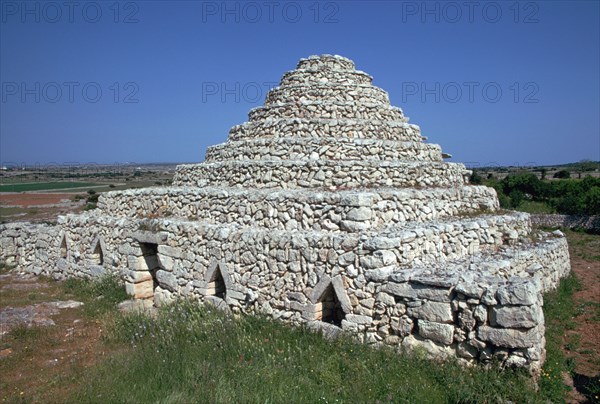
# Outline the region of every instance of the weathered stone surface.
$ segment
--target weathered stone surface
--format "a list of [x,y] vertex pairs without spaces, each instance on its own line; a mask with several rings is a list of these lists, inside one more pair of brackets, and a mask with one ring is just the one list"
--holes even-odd
[[478,330],[478,335],[481,340],[490,342],[496,346],[512,348],[526,348],[534,346],[540,335],[538,327],[527,330],[510,329],[500,328],[495,328],[487,326],[481,326]]
[[454,326],[450,324],[443,324],[420,319],[418,322],[419,335],[424,338],[428,339],[448,345],[452,344],[454,332]]
[[410,316],[420,319],[436,322],[445,323],[449,323],[453,322],[453,316],[451,306],[449,303],[444,303],[429,301],[425,301],[421,306],[413,308],[408,308],[407,311]]
[[507,305],[530,305],[535,304],[538,300],[538,295],[540,291],[539,285],[534,282],[529,282],[525,283],[521,283],[500,287],[497,292],[497,298],[500,304]]
[[492,309],[491,322],[491,326],[499,326],[509,328],[531,328],[543,323],[543,313],[541,307],[537,305],[531,306],[497,306]]

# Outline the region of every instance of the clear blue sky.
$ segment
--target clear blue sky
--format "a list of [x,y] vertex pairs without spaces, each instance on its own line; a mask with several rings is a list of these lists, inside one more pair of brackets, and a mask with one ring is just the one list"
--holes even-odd
[[0,157],[2,164],[18,163],[202,162],[207,146],[225,141],[230,127],[246,121],[249,109],[263,104],[267,88],[305,56],[324,53],[339,54],[354,60],[358,68],[374,76],[374,84],[388,91],[393,105],[399,106],[433,143],[439,143],[457,161],[472,164],[551,164],[600,158],[600,62],[599,1],[473,2],[370,1],[224,2],[188,1],[78,2],[1,1],[0,79],[2,83]]

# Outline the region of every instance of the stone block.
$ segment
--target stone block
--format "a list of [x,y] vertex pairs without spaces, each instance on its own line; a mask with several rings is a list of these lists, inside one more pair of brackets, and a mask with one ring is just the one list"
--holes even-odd
[[373,322],[373,318],[372,317],[363,315],[347,314],[345,317],[346,320],[353,323],[364,325],[369,325]]
[[408,315],[416,318],[435,322],[446,323],[453,323],[453,316],[450,303],[445,303],[429,301],[425,301],[421,306],[407,309]]
[[507,328],[532,328],[542,323],[544,319],[541,307],[537,305],[533,305],[529,306],[497,306],[492,308],[491,315],[491,326],[499,326]]
[[533,305],[538,301],[541,288],[539,283],[532,281],[530,282],[506,285],[498,288],[496,295],[498,302],[503,305]]
[[154,293],[154,285],[152,280],[146,281],[134,284],[128,282],[125,284],[126,288],[126,292],[135,299],[144,299],[148,298],[153,297]]
[[343,206],[366,207],[369,207],[373,205],[374,199],[374,195],[365,193],[356,193],[352,194],[347,194],[342,197],[340,201],[340,205]]
[[450,324],[443,324],[435,322],[419,319],[417,325],[418,325],[419,335],[424,338],[428,339],[448,345],[452,344],[454,331],[454,326]]
[[94,278],[99,278],[103,276],[107,273],[106,268],[100,265],[93,265],[89,267],[90,276]]
[[156,273],[156,278],[160,286],[163,288],[173,292],[177,290],[178,286],[177,277],[173,273],[162,270],[158,270]]
[[166,256],[174,258],[181,258],[183,257],[183,253],[181,249],[165,245],[158,245],[158,253],[162,258],[162,256]]
[[542,343],[543,335],[540,334],[538,327],[527,330],[512,329],[506,328],[495,328],[487,326],[481,326],[478,330],[478,337],[482,340],[490,343],[499,347],[516,348],[528,348]]
[[372,211],[370,208],[366,207],[358,207],[360,208],[355,208],[350,210],[346,215],[346,219],[349,220],[354,221],[358,221],[360,222],[370,220],[372,216]]

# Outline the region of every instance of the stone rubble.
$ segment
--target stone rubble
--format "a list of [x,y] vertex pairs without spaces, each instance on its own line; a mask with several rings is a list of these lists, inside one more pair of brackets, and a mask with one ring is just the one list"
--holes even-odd
[[401,109],[391,106],[386,92],[371,85],[372,77],[355,69],[353,61],[339,56],[323,55],[301,60],[296,70],[284,74],[280,86],[269,92],[264,106],[250,111],[249,122],[233,127],[226,143],[208,149],[205,163],[178,165],[173,186],[102,193],[96,211],[62,216],[57,225],[17,223],[0,226],[1,259],[22,271],[62,279],[69,277],[97,277],[109,273],[120,274],[135,302],[124,305],[121,310],[147,309],[181,297],[194,298],[234,314],[262,314],[296,325],[305,325],[331,336],[347,331],[364,343],[393,346],[399,350],[423,349],[435,358],[455,357],[466,364],[496,360],[503,365],[527,368],[536,375],[545,358],[543,295],[571,271],[565,235],[533,232],[528,214],[501,211],[494,189],[468,184],[469,171],[461,164],[444,162],[440,146],[424,143],[418,125],[409,124]]

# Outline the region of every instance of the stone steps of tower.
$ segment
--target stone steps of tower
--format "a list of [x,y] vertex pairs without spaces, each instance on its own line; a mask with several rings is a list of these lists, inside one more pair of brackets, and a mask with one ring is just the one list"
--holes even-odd
[[469,215],[484,211],[496,211],[499,207],[494,190],[483,186],[465,186],[460,188],[402,189],[375,189],[332,192],[328,191],[308,192],[302,189],[282,190],[246,189],[219,187],[191,188],[187,187],[173,187],[153,189],[140,189],[105,193],[101,195],[98,205],[103,214],[126,217],[150,217],[154,215],[161,217],[182,217],[190,220],[214,223],[234,223],[245,226],[255,226],[282,230],[291,228],[320,231],[353,231],[357,229],[370,230],[382,227],[409,222],[427,222],[460,215]]
[[265,188],[312,188],[333,187],[339,189],[366,187],[448,187],[465,185],[471,172],[465,169],[464,165],[456,163],[379,161],[335,160],[274,160],[264,161],[230,161],[210,163],[178,165],[174,179],[174,185],[206,186],[231,186]]
[[467,218],[444,218],[431,222],[422,223],[416,222],[411,222],[400,225],[395,224],[379,230],[373,233],[369,232],[361,238],[364,255],[359,261],[361,267],[370,270],[392,273],[398,267],[408,267],[443,264],[451,260],[455,260],[484,252],[493,253],[501,246],[517,243],[521,238],[527,238],[531,232],[531,226],[528,214],[520,212],[512,212],[504,214],[483,215]]
[[360,119],[384,121],[401,121],[405,118],[400,108],[378,104],[358,104],[354,102],[347,102],[305,101],[307,102],[294,103],[276,104],[258,107],[251,110],[248,115],[250,121],[256,121],[264,119],[291,118],[333,118]]
[[436,291],[439,297],[443,289],[453,288],[455,292],[463,294],[468,298],[481,298],[484,294],[488,302],[493,304],[498,296],[498,290],[517,286],[534,294],[520,293],[521,299],[532,301],[536,299],[536,288],[522,287],[527,282],[539,283],[539,291],[546,292],[555,288],[562,277],[567,276],[569,267],[563,264],[568,261],[568,250],[565,238],[546,233],[538,235],[540,239],[535,242],[520,243],[516,246],[505,245],[497,250],[483,251],[458,259],[452,259],[437,265],[415,266],[408,268],[399,268],[391,273],[387,279],[390,283],[387,289],[399,292],[398,296],[417,298],[427,294],[431,297]]
[[297,65],[297,69],[318,69],[341,70],[355,70],[355,65],[353,61],[344,57],[337,55],[321,55],[319,56],[311,56],[307,58],[300,59]]
[[207,149],[205,162],[215,162],[229,160],[346,160],[388,160],[411,161],[442,161],[442,153],[439,145],[420,142],[402,142],[391,140],[340,138],[313,138],[292,137],[288,138],[259,138],[231,141],[218,145],[212,146]]
[[335,119],[278,118],[258,120],[237,125],[230,129],[228,137],[230,141],[255,138],[282,137],[317,138],[326,137],[362,139],[376,139],[420,142],[422,138],[419,126],[402,121],[389,121],[341,118]]
[[296,69],[285,73],[280,82],[280,86],[297,85],[330,84],[339,84],[343,85],[358,84],[371,84],[373,77],[366,73],[358,70],[349,70],[313,69]]
[[387,92],[377,87],[369,85],[350,85],[327,84],[310,86],[305,85],[278,87],[271,89],[267,95],[265,102],[266,106],[275,104],[288,103],[307,101],[323,101],[346,102],[352,102],[360,104],[378,104],[384,106],[390,106],[389,96]]

